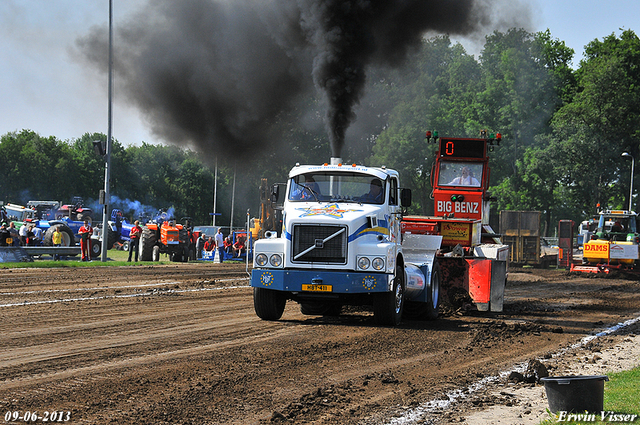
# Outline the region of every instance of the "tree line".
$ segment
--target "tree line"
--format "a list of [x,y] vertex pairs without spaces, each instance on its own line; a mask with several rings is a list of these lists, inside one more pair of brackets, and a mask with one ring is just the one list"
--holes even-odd
[[[640,127],[640,40],[631,29],[590,42],[580,63],[573,67],[574,51],[547,31],[532,33],[516,28],[488,35],[477,59],[444,35],[425,40],[400,69],[369,69],[366,96],[362,99],[357,120],[347,134],[347,143],[342,154],[344,161],[399,169],[404,186],[413,189],[414,204],[410,213],[432,214],[430,175],[436,147],[425,142],[425,130],[436,130],[444,137],[478,137],[480,129],[503,133],[503,142],[491,154],[491,195],[497,198],[492,210],[542,210],[546,235],[552,233],[560,219],[580,221],[596,213],[598,203],[603,209],[628,207],[631,161],[621,156],[624,151],[637,158]],[[93,150],[92,140],[107,140],[103,133],[84,134],[77,139],[63,141],[24,130],[3,135],[0,140],[0,201],[19,203],[40,199],[67,201],[78,195],[97,208],[98,191],[104,187],[104,162]],[[198,225],[212,222],[215,160],[183,147],[113,140],[111,192],[124,207],[126,201],[156,208],[175,208],[177,218],[190,215]],[[277,121],[251,156],[239,158],[218,158],[217,212],[221,214],[215,223],[230,224],[235,175],[234,226],[246,222],[246,214],[258,215],[260,178],[267,178],[270,183],[285,182],[288,170],[296,163],[326,163],[331,153],[322,121],[323,107],[320,98],[309,98],[277,117]],[[124,213],[134,215],[134,208]]]

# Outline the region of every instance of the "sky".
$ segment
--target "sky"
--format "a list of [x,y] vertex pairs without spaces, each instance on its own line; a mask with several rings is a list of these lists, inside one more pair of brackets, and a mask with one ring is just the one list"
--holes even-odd
[[[87,34],[92,26],[108,24],[109,1],[47,0],[1,0],[0,6],[0,135],[29,128],[44,137],[54,136],[60,140],[71,140],[79,138],[86,133],[107,133],[108,82],[106,76],[83,64],[76,56],[74,45],[76,39]],[[552,37],[565,42],[567,46],[575,50],[574,67],[578,66],[585,45],[595,39],[601,39],[613,33],[619,35],[621,29],[631,29],[640,35],[640,0],[616,0],[606,3],[599,0],[522,0],[530,6],[532,19],[530,31],[550,29]],[[137,110],[125,104],[116,79],[114,83],[114,95],[112,129],[113,137],[125,145],[147,143],[160,143]],[[145,4],[145,0],[114,0],[114,26]],[[469,53],[477,54],[477,47],[460,38]]]

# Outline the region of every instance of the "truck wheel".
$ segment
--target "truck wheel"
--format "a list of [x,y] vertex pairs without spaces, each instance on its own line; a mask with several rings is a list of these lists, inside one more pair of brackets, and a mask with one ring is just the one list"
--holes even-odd
[[404,273],[404,266],[402,262],[398,261],[395,268],[393,283],[393,288],[391,292],[380,293],[376,295],[373,301],[374,320],[378,325],[392,326],[396,326],[400,324],[404,307],[404,296],[405,292]]
[[139,256],[141,261],[152,261],[153,250],[155,246],[156,242],[156,235],[154,231],[145,226],[144,225],[139,243]]
[[275,321],[281,318],[286,305],[286,299],[281,292],[263,288],[253,288],[254,309],[258,317],[264,320]]

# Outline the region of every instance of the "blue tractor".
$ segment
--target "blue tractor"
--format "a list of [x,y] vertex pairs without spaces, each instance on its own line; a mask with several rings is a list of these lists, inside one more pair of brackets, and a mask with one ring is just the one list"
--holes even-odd
[[123,250],[128,250],[128,245],[130,241],[130,232],[134,225],[133,223],[130,223],[124,215],[122,210],[118,209],[113,209],[111,213],[111,219],[108,224],[109,224],[107,232],[107,249],[112,249],[115,243],[121,243]]
[[[5,205],[3,214],[8,221],[12,221],[16,224],[16,228],[26,225],[32,224],[43,231],[43,238],[40,244],[47,246],[53,246],[52,239],[55,227],[59,228],[62,234],[62,246],[75,246],[80,241],[79,228],[84,225],[83,221],[77,221],[64,217],[59,219],[49,220],[38,218],[36,209],[10,203]],[[95,258],[101,255],[101,244],[98,236],[92,235],[91,256]]]

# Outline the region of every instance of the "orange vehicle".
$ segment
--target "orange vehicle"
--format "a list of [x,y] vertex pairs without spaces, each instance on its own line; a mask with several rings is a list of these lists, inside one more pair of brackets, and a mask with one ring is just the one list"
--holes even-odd
[[189,255],[189,236],[187,227],[175,222],[175,218],[171,217],[165,212],[161,211],[155,219],[142,226],[142,233],[139,245],[139,253],[141,261],[159,261],[161,254],[168,254],[171,261],[188,261]]

